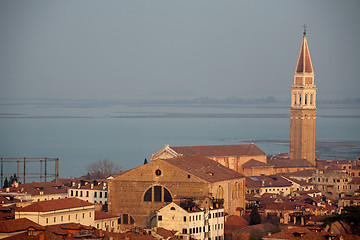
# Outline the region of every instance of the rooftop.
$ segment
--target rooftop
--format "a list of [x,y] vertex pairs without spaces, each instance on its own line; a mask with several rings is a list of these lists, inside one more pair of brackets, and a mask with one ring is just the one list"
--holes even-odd
[[23,208],[18,209],[15,211],[20,212],[46,212],[59,210],[64,209],[76,208],[90,206],[94,205],[94,204],[75,198],[63,198],[65,199],[60,199],[43,201],[35,202]]
[[169,159],[155,160],[156,161],[164,161],[174,166],[194,175],[208,182],[215,182],[227,180],[240,178],[244,178],[243,175],[220,164],[213,160],[198,154],[196,155],[186,156],[182,156]]
[[264,152],[254,144],[240,144],[236,145],[219,145],[197,146],[187,146],[169,147],[172,149],[176,152],[183,155],[187,155],[200,154],[208,157],[223,156],[232,156],[247,155],[251,156],[256,155],[266,155],[266,153]]

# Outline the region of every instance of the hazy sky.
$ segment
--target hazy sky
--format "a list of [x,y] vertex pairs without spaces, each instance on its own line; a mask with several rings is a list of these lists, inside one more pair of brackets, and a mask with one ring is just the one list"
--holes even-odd
[[360,1],[311,0],[301,1],[276,1],[262,0],[240,1],[182,0],[177,1],[163,0],[95,1],[89,0],[57,1],[1,0],[0,8],[0,97],[23,98],[53,97],[60,98],[178,99],[206,96],[220,98],[234,97],[245,98],[275,96],[288,99],[301,43],[304,22],[308,25],[307,36],[315,73],[315,79],[318,89],[318,99],[357,97],[360,91]]

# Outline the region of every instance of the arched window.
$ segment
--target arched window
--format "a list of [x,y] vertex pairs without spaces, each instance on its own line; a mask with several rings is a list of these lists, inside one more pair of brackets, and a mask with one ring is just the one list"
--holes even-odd
[[128,224],[129,223],[128,214],[123,214],[123,224]]
[[144,201],[152,201],[152,188],[149,188],[146,192],[144,196]]
[[153,202],[151,201],[158,202],[172,202],[172,197],[170,193],[165,187],[159,186],[155,186],[151,187],[145,192],[144,197],[144,201],[149,202]]
[[224,194],[224,191],[222,187],[223,186],[218,186],[218,188],[216,194],[216,199],[223,199],[224,197],[223,198]]
[[172,202],[172,198],[170,192],[165,188],[163,188],[164,192],[164,202]]

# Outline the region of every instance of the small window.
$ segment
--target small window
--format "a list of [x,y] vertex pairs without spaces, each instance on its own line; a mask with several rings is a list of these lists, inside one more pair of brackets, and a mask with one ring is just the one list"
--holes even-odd
[[171,207],[170,210],[175,210],[175,207]]
[[158,216],[158,221],[162,221],[162,216],[160,216],[162,215]]
[[100,192],[99,195],[100,198],[102,198],[102,192]]
[[94,194],[94,197],[97,197],[97,192],[95,190]]
[[161,170],[159,169],[158,168],[155,172],[156,176],[160,176],[161,174]]
[[190,176],[192,175],[188,175],[188,178],[192,177]]
[[183,218],[184,222],[186,222],[186,218],[187,219],[185,215]]
[[89,191],[86,191],[86,197],[89,197]]

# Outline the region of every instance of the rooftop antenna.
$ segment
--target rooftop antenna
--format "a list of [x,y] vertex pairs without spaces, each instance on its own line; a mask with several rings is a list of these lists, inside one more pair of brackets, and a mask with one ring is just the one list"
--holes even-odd
[[302,26],[304,29],[303,35],[305,36],[306,35],[306,31],[307,25],[305,24]]

